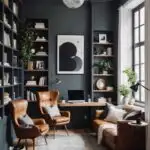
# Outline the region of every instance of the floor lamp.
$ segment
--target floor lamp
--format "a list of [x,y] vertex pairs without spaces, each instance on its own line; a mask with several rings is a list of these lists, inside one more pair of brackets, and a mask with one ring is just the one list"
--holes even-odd
[[[137,82],[137,83],[131,86],[130,88],[131,88],[133,92],[137,92],[138,90],[139,85],[140,86],[149,91],[150,91],[150,89],[146,87],[139,82]],[[141,115],[136,121],[137,124],[141,124],[142,113],[141,111]]]
[[150,89],[146,87],[139,82],[137,82],[137,83],[131,86],[130,88],[135,92],[137,92],[139,86],[143,87],[144,88],[149,91],[150,91]]

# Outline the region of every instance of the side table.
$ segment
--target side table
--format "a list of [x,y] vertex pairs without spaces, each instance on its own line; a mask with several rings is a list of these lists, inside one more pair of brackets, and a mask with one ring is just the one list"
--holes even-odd
[[131,121],[127,124],[130,126],[130,131],[127,132],[130,132],[132,138],[130,140],[132,141],[129,141],[133,144],[131,146],[131,150],[146,150],[146,129],[148,125],[149,124],[143,121],[142,120],[141,124],[137,124],[136,121]]

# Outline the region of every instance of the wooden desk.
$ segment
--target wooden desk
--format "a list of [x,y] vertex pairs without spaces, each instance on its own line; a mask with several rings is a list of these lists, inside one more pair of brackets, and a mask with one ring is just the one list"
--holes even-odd
[[82,103],[59,103],[59,107],[93,107],[104,106],[107,104],[103,102],[84,102]]

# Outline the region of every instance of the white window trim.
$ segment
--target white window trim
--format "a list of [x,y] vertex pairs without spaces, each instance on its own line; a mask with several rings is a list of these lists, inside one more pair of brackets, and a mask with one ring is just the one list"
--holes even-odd
[[[150,87],[150,70],[149,66],[150,62],[150,49],[149,51],[150,47],[150,0],[145,0],[145,34],[146,32],[145,37],[145,59],[146,75],[145,86],[148,87]],[[147,91],[146,89],[146,94],[145,109],[145,116],[146,120],[148,123],[148,127],[146,133],[147,133],[146,140],[146,150],[150,150],[150,141],[149,143],[150,139],[150,107],[149,109],[150,105],[150,91]]]
[[[145,1],[143,0],[128,0],[124,5],[119,8],[119,24],[118,41],[118,87],[122,84],[126,83],[127,79],[127,77],[123,74],[123,70],[128,67],[132,67],[132,33],[132,10]],[[121,98],[119,92],[118,93],[118,104],[120,104],[120,100]]]

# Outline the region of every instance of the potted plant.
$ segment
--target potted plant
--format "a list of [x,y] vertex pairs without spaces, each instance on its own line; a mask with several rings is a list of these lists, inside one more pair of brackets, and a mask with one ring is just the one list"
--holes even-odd
[[122,101],[123,104],[128,104],[129,100],[128,95],[129,95],[131,91],[129,87],[123,84],[119,87],[120,96],[121,94],[123,96]]
[[136,77],[136,73],[131,69],[133,68],[125,68],[127,69],[123,70],[123,72],[127,77],[127,81],[126,85],[122,85],[119,87],[119,91],[120,93],[123,97],[122,102],[126,104],[129,103],[130,104],[134,104],[135,100],[131,95],[129,99],[129,95],[131,92],[130,86],[134,84],[135,84],[137,78]]
[[125,73],[128,78],[128,82],[130,86],[134,84],[135,84],[135,83],[137,79],[136,74],[132,69],[133,68],[127,68],[122,72]]
[[94,73],[97,74],[101,73],[103,68],[103,62],[101,61],[94,63],[93,68],[94,66]]
[[110,61],[106,60],[103,60],[103,74],[108,74],[108,72],[109,72],[111,68]]
[[23,62],[25,67],[30,64],[31,65],[33,65],[33,62],[30,62],[32,58],[33,54],[34,53],[30,50],[33,48],[33,43],[35,39],[35,34],[31,29],[30,31],[27,27],[23,26],[20,28],[19,44],[21,49],[21,59]]
[[107,74],[108,72],[111,68],[110,61],[106,60],[101,60],[98,62],[94,63],[94,65],[93,66],[98,68],[98,73],[100,73]]

